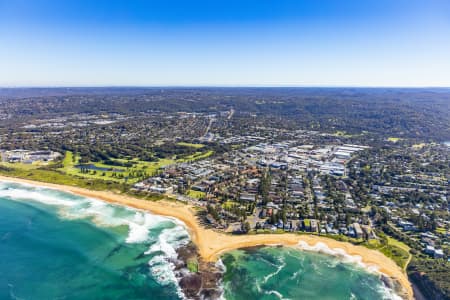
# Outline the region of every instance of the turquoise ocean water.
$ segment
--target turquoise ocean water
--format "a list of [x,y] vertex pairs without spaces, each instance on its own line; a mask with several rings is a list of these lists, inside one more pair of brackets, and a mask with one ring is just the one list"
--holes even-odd
[[[118,206],[56,190],[12,183],[0,182],[0,300],[11,299],[181,299],[182,295],[169,262],[170,258],[176,256],[176,249],[190,240],[184,225],[176,220]],[[387,290],[377,276],[354,264],[344,263],[339,259],[332,256],[286,248],[274,248],[266,247],[252,250],[237,250],[224,255],[222,259],[226,269],[223,282],[225,299],[391,299],[396,297]]]
[[9,183],[0,183],[0,299],[179,299],[179,289],[173,274],[171,265],[165,260],[174,255],[177,247],[189,241],[188,234],[183,225],[174,220],[121,207],[55,190]]
[[292,299],[326,300],[351,299],[400,299],[393,291],[385,287],[378,275],[369,272],[364,268],[355,263],[343,263],[341,258],[335,257],[330,255],[284,247],[265,247],[245,250],[236,250],[226,254],[221,258],[227,269],[224,276],[225,296],[227,300],[238,300],[259,299],[263,300]]

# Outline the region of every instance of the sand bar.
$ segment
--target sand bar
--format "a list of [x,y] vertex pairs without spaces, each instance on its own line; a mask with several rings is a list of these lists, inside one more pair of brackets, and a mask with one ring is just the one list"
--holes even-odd
[[128,206],[149,211],[155,214],[173,217],[182,221],[186,224],[190,233],[192,241],[198,246],[199,253],[204,260],[209,261],[215,261],[225,252],[241,248],[265,245],[273,245],[296,246],[302,241],[311,246],[321,243],[325,244],[329,249],[342,249],[349,255],[356,256],[360,256],[363,263],[369,267],[376,267],[378,271],[396,280],[403,288],[405,297],[409,299],[413,299],[413,291],[407,276],[403,270],[390,259],[378,251],[369,249],[362,246],[357,246],[350,243],[342,242],[320,236],[288,233],[280,234],[234,235],[227,234],[210,229],[206,229],[199,224],[196,217],[195,210],[192,206],[173,201],[149,201],[107,191],[97,191],[76,187],[55,184],[2,176],[0,176],[0,181],[6,181],[29,184],[45,187],[54,188],[65,191],[88,197],[100,199],[106,202]]

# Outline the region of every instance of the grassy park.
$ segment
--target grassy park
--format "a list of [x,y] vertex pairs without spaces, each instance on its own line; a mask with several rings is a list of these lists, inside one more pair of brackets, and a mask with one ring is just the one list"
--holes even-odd
[[188,196],[192,198],[201,199],[205,197],[206,195],[206,193],[201,191],[197,191],[190,189],[187,194]]
[[[94,162],[80,163],[80,156],[67,150],[62,161],[57,161],[49,163],[35,163],[31,164],[0,162],[0,173],[9,176],[24,178],[32,180],[42,181],[68,185],[98,189],[111,189],[112,185],[119,189],[123,189],[122,185],[130,185],[145,179],[156,174],[163,167],[180,162],[185,162],[199,160],[211,156],[214,151],[198,151],[193,154],[178,159],[172,158],[160,158],[155,161],[144,161],[134,158],[111,159],[107,162]],[[192,146],[199,149],[204,145],[198,144],[192,144]],[[196,199],[205,196],[194,192]]]
[[184,142],[181,142],[177,143],[177,145],[182,146],[198,149],[202,148],[206,145],[201,144],[191,143]]
[[390,258],[398,265],[405,270],[411,258],[410,247],[404,243],[390,236],[384,235],[383,233],[379,233],[380,240],[373,240],[367,241],[365,245],[369,248],[375,249],[381,252],[385,255]]
[[117,182],[125,182],[131,184],[135,183],[155,174],[162,167],[175,163],[177,161],[170,159],[159,159],[158,161],[152,162],[141,161],[136,159],[111,159],[116,165],[112,165],[99,162],[91,162],[83,164],[79,164],[80,158],[69,151],[67,151],[63,160],[62,165],[58,170],[69,175],[78,176],[86,178],[106,180]]
[[96,179],[94,178],[85,178],[78,176],[70,176],[58,170],[33,164],[26,164],[14,163],[15,164],[0,163],[0,175],[22,178],[37,181],[73,186],[98,190],[114,190],[121,191],[125,188],[122,184],[110,181]]

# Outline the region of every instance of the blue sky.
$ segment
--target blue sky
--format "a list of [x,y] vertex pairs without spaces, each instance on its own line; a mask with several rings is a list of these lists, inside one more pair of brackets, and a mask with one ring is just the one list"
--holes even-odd
[[345,86],[450,86],[450,1],[416,0],[337,0],[333,1],[321,0],[189,0],[105,1],[85,0],[0,0],[0,86],[92,86],[131,85],[135,86],[178,85]]

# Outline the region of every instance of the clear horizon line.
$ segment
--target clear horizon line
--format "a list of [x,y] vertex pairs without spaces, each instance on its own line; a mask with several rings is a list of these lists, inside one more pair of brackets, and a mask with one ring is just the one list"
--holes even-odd
[[97,85],[72,85],[67,85],[0,85],[0,89],[28,88],[32,89],[33,88],[85,88],[227,88],[225,87],[232,88],[378,88],[417,89],[435,88],[438,89],[450,89],[450,86],[432,85],[415,86],[401,85],[314,85],[268,84],[241,84],[214,84],[202,85],[204,84],[166,85],[163,84],[159,85]]

